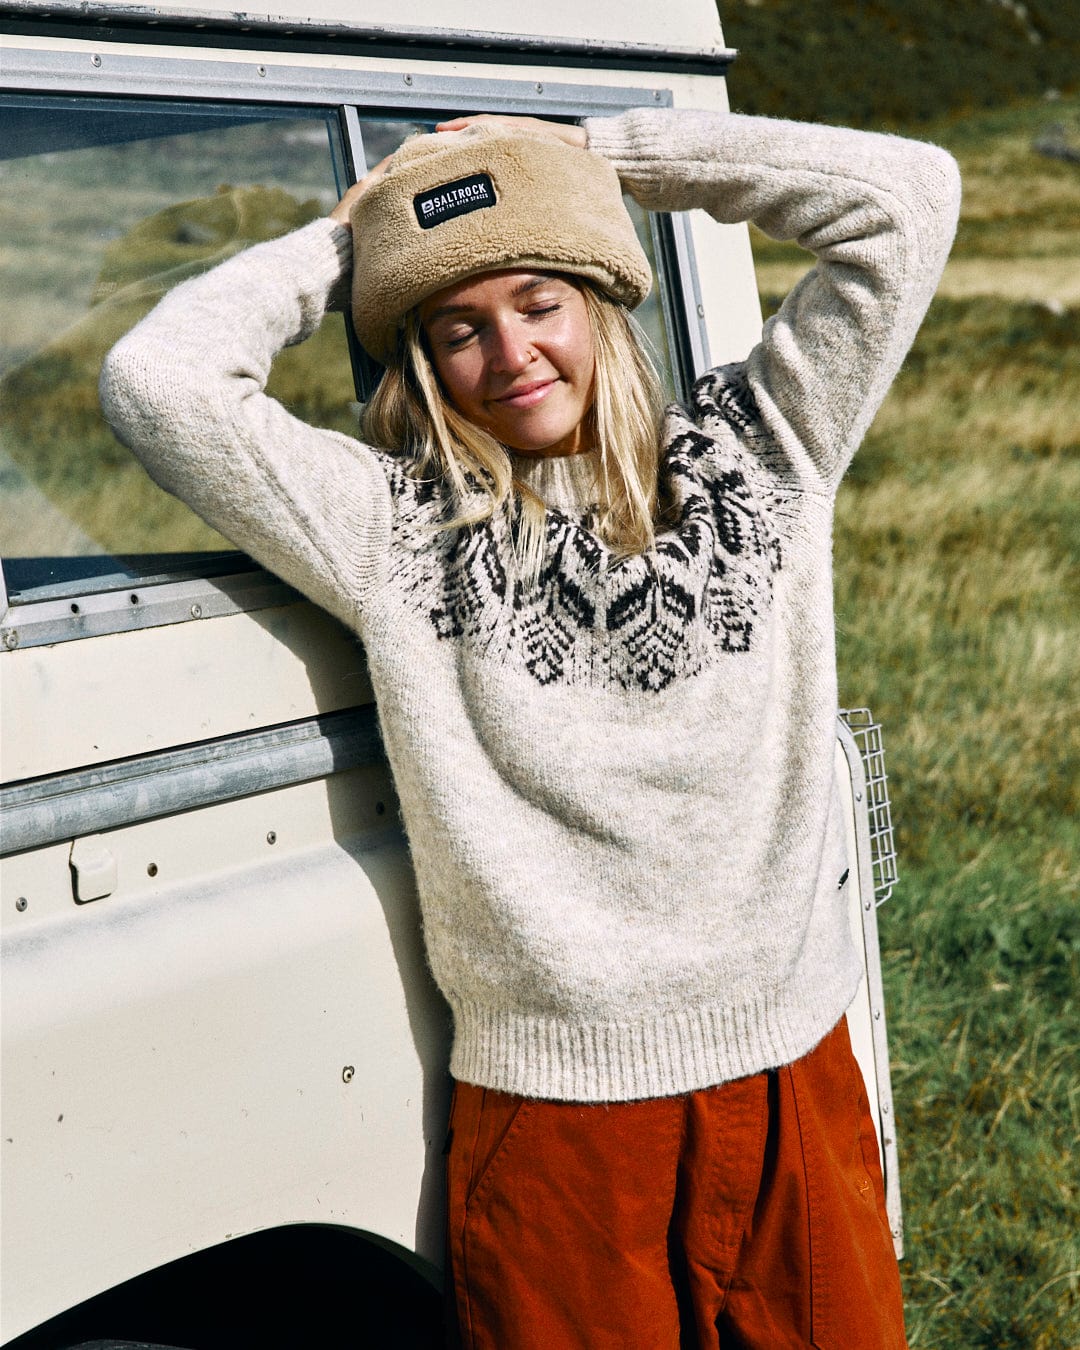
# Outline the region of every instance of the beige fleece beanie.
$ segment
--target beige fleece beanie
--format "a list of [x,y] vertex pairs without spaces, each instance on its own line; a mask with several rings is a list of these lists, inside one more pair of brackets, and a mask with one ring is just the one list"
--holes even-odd
[[633,308],[651,289],[651,271],[624,204],[616,171],[603,157],[524,129],[510,130],[496,123],[478,123],[460,132],[417,135],[406,141],[391,159],[384,176],[361,196],[351,215],[354,245],[352,315],[358,338],[370,354],[384,363],[395,351],[398,329],[405,314],[426,297],[455,282],[493,269],[520,268],[568,272],[589,278],[610,296]]

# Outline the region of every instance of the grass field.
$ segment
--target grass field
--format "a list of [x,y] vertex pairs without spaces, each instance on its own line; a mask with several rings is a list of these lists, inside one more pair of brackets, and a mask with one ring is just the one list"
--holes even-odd
[[[945,285],[840,494],[836,546],[841,700],[868,703],[887,728],[891,790],[899,831],[901,883],[880,916],[907,1237],[904,1271],[911,1345],[922,1350],[1076,1350],[1080,1345],[1080,718],[1077,691],[1080,607],[1080,166],[1034,156],[1030,139],[1050,119],[1080,130],[1080,103],[1064,101],[980,116],[921,132],[948,145],[960,159],[967,191],[955,257],[966,273],[964,287]],[[764,284],[795,262],[785,251],[758,239]],[[1038,277],[1026,299],[1016,273]],[[1054,277],[1071,278],[1068,294],[1054,291]]]

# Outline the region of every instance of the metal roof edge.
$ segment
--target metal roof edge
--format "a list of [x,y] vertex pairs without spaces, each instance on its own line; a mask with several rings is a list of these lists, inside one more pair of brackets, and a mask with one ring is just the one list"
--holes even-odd
[[136,30],[159,41],[176,41],[195,33],[205,38],[217,34],[247,41],[268,38],[339,47],[394,48],[451,50],[461,59],[489,59],[493,56],[562,58],[618,66],[654,65],[665,68],[690,68],[712,73],[722,72],[737,57],[736,49],[718,46],[696,48],[476,30],[334,22],[240,11],[229,12],[85,0],[0,0],[0,17],[50,25],[73,25],[96,29]]

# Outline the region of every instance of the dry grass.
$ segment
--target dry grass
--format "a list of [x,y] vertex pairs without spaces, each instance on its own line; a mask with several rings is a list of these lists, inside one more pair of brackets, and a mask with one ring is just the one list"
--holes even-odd
[[[1080,102],[1074,97],[920,127],[915,135],[946,145],[959,158],[964,177],[964,208],[956,242],[939,291],[943,296],[967,298],[982,295],[1075,308],[1080,302],[1080,171],[1076,164],[1037,153],[1032,147],[1054,127],[1061,127],[1066,143],[1080,148]],[[775,296],[787,292],[808,267],[807,255],[793,245],[777,243],[754,231],[754,245],[762,291]]]
[[837,594],[842,700],[868,703],[887,726],[902,881],[881,918],[907,1234],[905,1277],[910,1341],[915,1350],[1076,1350],[1080,1345],[1080,1013],[1080,704],[1077,655],[1080,639],[1080,309],[1034,302],[992,282],[1008,267],[1006,247],[1039,247],[1053,266],[1080,261],[1080,240],[1068,231],[1043,229],[1032,243],[1026,226],[1032,202],[1050,222],[1077,211],[1080,167],[1047,164],[1024,149],[1041,107],[948,128],[968,182],[961,252],[986,278],[985,292],[938,300],[840,495],[837,522]]
[[[1080,237],[1077,241],[1078,256],[1054,257],[988,258],[953,257],[947,265],[939,290],[940,295],[958,298],[992,295],[1019,301],[1029,300],[1052,306],[1075,307],[1080,304]],[[758,266],[759,283],[763,293],[777,295],[790,290],[810,266],[804,258],[763,261]]]

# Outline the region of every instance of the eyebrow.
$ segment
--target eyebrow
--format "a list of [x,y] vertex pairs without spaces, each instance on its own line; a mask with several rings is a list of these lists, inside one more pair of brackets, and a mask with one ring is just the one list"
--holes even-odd
[[[516,299],[540,287],[549,282],[562,279],[553,275],[547,274],[540,274],[524,280],[515,287],[511,293],[512,297]],[[430,323],[441,318],[454,316],[473,312],[478,307],[464,304],[452,305],[437,306],[424,320],[425,323]]]

